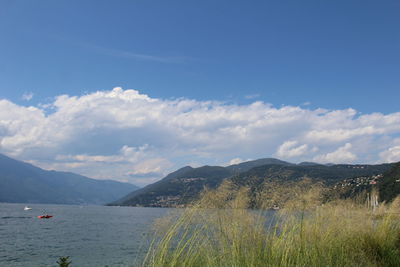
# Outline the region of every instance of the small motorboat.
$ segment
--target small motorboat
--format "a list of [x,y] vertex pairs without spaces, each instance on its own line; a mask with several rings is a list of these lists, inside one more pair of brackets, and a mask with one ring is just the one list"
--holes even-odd
[[26,211],[32,210],[33,209],[27,206],[25,206],[24,209]]
[[37,218],[42,219],[48,219],[54,217],[51,215],[45,214],[47,215],[43,215],[37,216]]

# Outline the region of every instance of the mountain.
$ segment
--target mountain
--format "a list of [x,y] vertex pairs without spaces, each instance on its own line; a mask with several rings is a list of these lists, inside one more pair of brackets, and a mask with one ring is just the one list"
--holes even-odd
[[379,179],[377,183],[381,202],[382,201],[390,201],[400,194],[400,162],[397,162],[394,167],[383,175],[383,177]]
[[19,161],[0,154],[0,202],[27,203],[69,204],[105,204],[120,198],[130,192],[137,189],[135,185],[108,180],[99,180],[93,179],[80,175],[68,172],[48,171],[37,167],[31,164]]
[[288,162],[273,158],[264,158],[262,159],[254,160],[228,166],[229,167],[225,167],[235,173],[239,173],[247,171],[255,167],[261,166],[264,165],[282,165],[286,166],[295,165],[293,164]]
[[230,176],[234,173],[227,168],[216,166],[205,166],[197,168],[194,168],[187,166],[176,171],[168,175],[161,180],[129,194],[116,202],[111,203],[111,205],[145,206],[150,207],[166,207],[177,206],[188,203],[196,197],[201,190],[206,186],[210,188],[215,188],[221,183],[223,179]]
[[[323,165],[318,163],[312,162],[302,162],[296,165],[302,166],[306,166],[319,165]],[[331,166],[335,164],[330,164],[332,165],[325,165],[327,166]]]
[[256,167],[246,172],[231,177],[232,181],[239,186],[248,186],[253,188],[257,188],[265,182],[272,181],[286,182],[287,181],[295,181],[300,180],[306,177],[315,180],[321,181],[328,185],[331,185],[341,180],[348,178],[367,176],[371,176],[381,174],[389,170],[392,166],[391,164],[369,165],[352,165],[342,164],[329,166],[316,164],[312,165],[306,164],[308,165],[291,165],[287,166],[283,165],[267,165]]
[[197,198],[199,193],[203,190],[205,186],[209,188],[215,188],[225,179],[229,179],[239,186],[250,186],[254,191],[264,183],[272,180],[282,182],[299,180],[305,177],[324,182],[330,185],[340,180],[365,175],[372,175],[381,174],[389,169],[393,165],[388,164],[376,165],[335,165],[329,166],[313,163],[300,164],[298,165],[272,158],[266,158],[233,165],[225,167],[213,166],[205,166],[197,168],[193,168],[188,166],[171,173],[161,180],[129,194],[121,199],[110,204],[111,205],[143,206],[156,207],[171,207],[182,206]]
[[273,158],[265,158],[232,165],[226,167],[214,166],[205,166],[197,168],[193,168],[189,166],[180,169],[168,175],[159,181],[129,194],[121,199],[110,204],[111,205],[146,206],[153,207],[170,207],[183,205],[188,203],[197,197],[204,187],[213,188],[217,187],[223,180],[235,174],[243,172],[255,167],[267,164],[294,165],[293,164]]
[[384,201],[389,202],[393,200],[397,196],[400,194],[400,162],[396,163],[386,164],[391,167],[387,170],[379,174],[377,173],[370,175],[361,175],[349,178],[344,179],[337,182],[330,187],[331,189],[332,196],[336,197],[345,198],[351,198],[355,197],[360,198],[366,198],[367,194],[365,193],[369,193],[373,190],[377,190],[379,193],[379,200],[380,202]]

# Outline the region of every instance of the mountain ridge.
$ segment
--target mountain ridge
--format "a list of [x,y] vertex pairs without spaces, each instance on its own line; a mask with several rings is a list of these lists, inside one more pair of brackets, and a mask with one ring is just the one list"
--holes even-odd
[[13,159],[3,154],[0,154],[0,202],[23,203],[69,204],[105,204],[120,198],[130,192],[139,188],[132,184],[119,182],[110,180],[100,180],[94,179],[70,172],[66,172],[51,170],[44,170],[29,163]]
[[240,163],[227,166],[226,168],[234,171],[235,172],[241,172],[250,170],[252,168],[259,166],[271,164],[280,165],[295,165],[295,164],[273,158],[260,158],[262,159],[252,160]]
[[348,164],[325,165],[311,162],[307,162],[296,164],[272,158],[266,158],[257,160],[239,163],[224,167],[216,166],[203,166],[198,168],[186,167],[180,169],[172,173],[155,183],[138,190],[110,204],[111,205],[142,206],[155,207],[177,207],[184,206],[197,198],[200,192],[204,187],[213,188],[217,187],[224,179],[228,179],[240,186],[250,186],[255,190],[264,182],[271,180],[283,182],[288,181],[295,181],[306,177],[311,178],[316,181],[323,181],[329,185],[346,178],[350,178],[363,175],[373,175],[380,174],[389,170],[393,164],[384,164],[376,165],[360,164],[356,165]]

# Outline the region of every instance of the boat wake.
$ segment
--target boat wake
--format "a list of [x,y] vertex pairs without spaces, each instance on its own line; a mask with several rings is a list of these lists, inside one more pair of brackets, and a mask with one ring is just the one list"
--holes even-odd
[[23,219],[32,218],[34,217],[24,216],[4,216],[0,218],[3,219]]

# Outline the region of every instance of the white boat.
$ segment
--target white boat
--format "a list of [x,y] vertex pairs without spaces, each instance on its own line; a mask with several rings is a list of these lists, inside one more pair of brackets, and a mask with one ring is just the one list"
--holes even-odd
[[25,206],[24,209],[26,211],[33,209],[27,206]]

